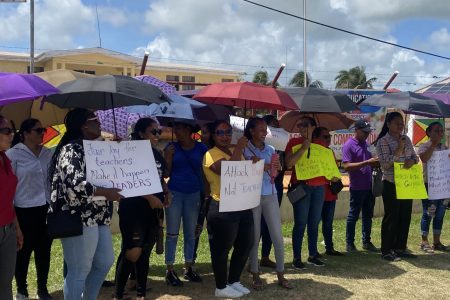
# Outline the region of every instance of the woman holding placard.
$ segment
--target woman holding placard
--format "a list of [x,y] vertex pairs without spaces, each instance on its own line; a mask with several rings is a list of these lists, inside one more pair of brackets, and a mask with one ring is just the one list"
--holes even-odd
[[[301,255],[302,243],[306,226],[308,229],[308,244],[309,256],[307,260],[310,264],[317,266],[322,266],[326,265],[319,259],[319,254],[317,249],[318,233],[318,229],[321,218],[325,190],[324,187],[328,182],[325,177],[321,176],[305,180],[298,180],[296,174],[294,167],[301,157],[309,155],[312,138],[312,134],[317,125],[314,119],[308,116],[304,116],[299,119],[297,124],[301,137],[291,139],[287,144],[285,153],[286,155],[285,160],[287,169],[293,169],[290,184],[292,186],[300,185],[304,191],[302,199],[290,199],[294,210],[294,225],[292,234],[293,252],[293,266],[298,269],[303,269],[305,266],[301,259]],[[298,145],[302,145],[297,152],[293,152],[293,148]],[[322,143],[320,141],[316,141],[317,145]]]
[[[421,228],[422,236],[421,249],[427,253],[432,253],[436,250],[441,251],[449,251],[449,248],[441,243],[440,238],[446,207],[443,199],[437,200],[422,199],[423,212],[421,222]],[[418,153],[423,163],[423,167],[424,181],[428,190],[428,176],[427,163],[435,151],[441,151],[449,149],[441,142],[444,135],[444,128],[440,122],[433,122],[426,128],[426,133],[430,140],[420,145]],[[428,241],[428,235],[430,224],[433,218],[433,247],[431,247]]]
[[[163,202],[168,201],[167,196],[168,194],[167,187],[163,178],[165,171],[165,162],[159,150],[152,148],[156,165],[164,192],[152,195],[122,199],[119,204],[119,224],[122,237],[122,249],[119,258],[116,273],[116,286],[115,299],[122,299],[124,293],[124,289],[129,276],[132,272],[136,272],[136,287],[137,299],[145,299],[147,279],[149,268],[149,259],[151,251],[156,242],[158,229],[160,225],[160,217],[163,213]],[[135,125],[131,136],[133,140],[149,140],[153,147],[157,145],[161,132],[156,121],[150,118],[141,118]]]
[[[85,109],[77,108],[68,112],[65,118],[66,133],[64,134],[53,155],[49,171],[49,178],[51,182],[51,199],[49,213],[56,213],[70,210],[70,215],[80,216],[83,234],[69,237],[61,238],[64,260],[67,265],[67,274],[64,280],[64,300],[78,300],[82,298],[88,300],[97,299],[102,284],[114,260],[114,254],[111,233],[109,226],[111,218],[110,209],[111,201],[119,201],[121,197],[117,188],[103,188],[94,186],[87,181],[85,155],[82,140],[96,140],[101,136],[100,124],[94,113]],[[95,200],[94,196],[102,196],[107,200]],[[65,227],[63,219],[60,226]]]
[[[244,136],[240,138],[234,148],[230,148],[232,133],[232,129],[229,123],[225,121],[219,121],[214,125],[213,136],[213,148],[208,151],[204,156],[203,161],[203,169],[206,179],[210,186],[210,203],[207,216],[207,225],[210,245],[211,259],[216,285],[215,295],[218,297],[237,298],[251,292],[240,283],[240,277],[254,242],[254,227],[252,211],[249,209],[241,211],[225,212],[219,212],[221,181],[221,165],[222,161],[238,161],[243,160],[243,152],[248,143],[248,139]],[[227,275],[228,254],[232,247],[234,248],[231,258],[228,277]]]
[[376,150],[383,173],[383,195],[384,213],[381,232],[381,246],[382,258],[389,261],[398,261],[402,258],[412,258],[416,256],[407,249],[407,242],[412,210],[412,200],[397,199],[396,192],[396,184],[394,178],[394,163],[403,163],[403,168],[408,169],[418,162],[418,158],[414,150],[411,140],[404,133],[404,125],[403,116],[398,112],[392,112],[387,114],[383,127],[376,141]]
[[278,284],[282,287],[289,289],[291,288],[288,281],[284,276],[284,245],[281,224],[281,216],[277,196],[277,190],[274,183],[274,179],[281,168],[278,155],[273,147],[264,143],[267,132],[267,123],[261,118],[250,118],[247,123],[244,132],[245,137],[250,141],[244,151],[244,157],[248,160],[264,160],[264,170],[260,205],[252,209],[254,224],[254,243],[250,255],[250,271],[253,276],[253,289],[262,289],[263,283],[259,275],[258,256],[258,249],[261,232],[261,217],[264,216],[269,232],[272,242],[273,240],[276,260],[276,268],[278,279]]

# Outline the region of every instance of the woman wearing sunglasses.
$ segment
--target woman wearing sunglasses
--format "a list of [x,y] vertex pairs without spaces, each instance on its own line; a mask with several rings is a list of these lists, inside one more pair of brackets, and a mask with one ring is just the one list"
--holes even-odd
[[10,148],[13,138],[14,131],[9,120],[0,115],[0,205],[0,299],[13,300],[12,287],[12,281],[14,274],[16,258],[16,251],[21,249],[23,242],[23,237],[15,214],[13,202],[18,180],[12,169],[11,162],[4,152]]
[[24,236],[23,248],[17,254],[15,275],[17,290],[16,299],[28,299],[27,280],[28,269],[32,252],[34,253],[37,277],[37,292],[39,299],[52,299],[47,290],[47,282],[50,264],[50,254],[52,241],[48,236],[46,228],[46,221],[48,206],[50,199],[50,189],[48,179],[48,169],[52,154],[50,150],[42,145],[44,135],[46,130],[38,119],[28,119],[22,122],[19,130],[15,135],[12,143],[13,147],[6,152],[12,163],[13,170],[18,179],[17,189],[14,200],[15,211]]
[[[232,129],[229,123],[225,121],[217,121],[213,129],[212,148],[206,153],[203,159],[203,169],[206,179],[210,186],[210,195],[211,199],[207,215],[207,226],[209,237],[211,260],[216,284],[215,297],[237,298],[251,292],[240,283],[240,277],[254,242],[254,227],[252,210],[248,210],[228,212],[219,212],[221,171],[221,165],[222,161],[238,161],[243,160],[243,152],[248,143],[248,139],[244,136],[240,138],[234,148],[230,147],[232,134]],[[232,247],[234,248],[231,258],[229,270],[229,275],[227,270],[228,254]]]
[[[302,243],[306,227],[308,231],[308,246],[309,256],[307,260],[309,264],[316,266],[324,266],[324,264],[319,258],[317,247],[318,235],[318,229],[321,218],[322,208],[324,200],[324,186],[328,183],[325,177],[318,177],[306,180],[298,180],[294,168],[297,161],[303,156],[307,156],[312,139],[312,134],[317,125],[315,120],[308,116],[304,116],[299,119],[297,126],[301,137],[291,139],[286,146],[286,154],[285,161],[287,169],[293,169],[290,185],[296,185],[300,184],[305,192],[305,196],[297,201],[293,203],[294,217],[294,225],[292,234],[293,252],[293,266],[297,269],[303,269],[305,266],[301,259],[301,255]],[[293,153],[292,148],[297,145],[301,145],[299,150]],[[320,141],[314,142],[320,144]]]
[[276,269],[278,280],[278,285],[284,288],[291,289],[288,281],[284,276],[284,245],[281,224],[281,216],[277,198],[277,191],[274,180],[278,172],[281,168],[279,157],[272,146],[265,144],[265,138],[267,134],[267,123],[261,118],[250,118],[245,128],[244,135],[250,140],[244,151],[244,156],[247,160],[264,161],[264,171],[262,184],[260,205],[252,209],[254,224],[254,243],[250,255],[250,270],[253,276],[253,288],[257,290],[263,288],[263,283],[259,275],[260,272],[258,264],[258,249],[261,232],[261,219],[263,215],[267,224],[270,236],[274,246],[276,262]]
[[167,202],[168,190],[164,180],[165,166],[165,162],[160,152],[155,148],[158,142],[161,132],[156,121],[150,118],[141,118],[135,125],[131,136],[133,140],[148,140],[151,142],[153,153],[161,182],[164,192],[140,197],[134,197],[122,199],[119,204],[119,224],[122,237],[122,249],[117,262],[116,279],[116,290],[114,299],[122,299],[126,283],[130,274],[135,273],[137,299],[145,299],[146,291],[147,278],[149,270],[149,259],[151,251],[156,242],[158,229],[160,225],[160,219],[163,215],[163,201]]
[[[104,188],[95,186],[87,181],[85,155],[82,140],[97,140],[101,135],[100,124],[94,113],[85,109],[77,108],[68,112],[65,118],[66,131],[56,149],[52,157],[49,170],[49,178],[51,182],[51,198],[49,213],[58,212],[69,209],[71,214],[80,213],[83,230],[82,235],[61,238],[64,260],[67,265],[67,274],[64,280],[64,300],[80,300],[83,294],[83,299],[90,300],[97,299],[102,284],[108,272],[114,261],[114,253],[111,232],[109,226],[111,219],[111,201],[117,201],[121,200],[120,190],[115,188]],[[103,196],[107,200],[95,200],[94,196]]]

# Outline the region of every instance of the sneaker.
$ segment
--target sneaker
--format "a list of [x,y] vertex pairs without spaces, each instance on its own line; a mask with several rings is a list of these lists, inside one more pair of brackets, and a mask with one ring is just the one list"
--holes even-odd
[[28,293],[20,293],[18,291],[15,297],[15,300],[29,300]]
[[175,271],[171,270],[173,271],[168,271],[166,272],[166,276],[165,280],[167,285],[170,285],[176,287],[176,286],[180,287],[183,286],[183,282],[179,279]]
[[260,266],[262,267],[266,267],[275,269],[276,267],[276,263],[269,259],[271,258],[268,257],[262,257],[260,261]]
[[296,269],[303,269],[305,268],[305,264],[300,260],[302,259],[295,259],[293,262],[293,267]]
[[216,288],[215,292],[215,296],[217,297],[230,298],[238,298],[244,296],[244,294],[243,293],[238,291],[231,287],[232,286],[227,285],[225,288],[221,289]]
[[433,249],[437,251],[449,252],[450,251],[450,247],[442,244],[440,241],[439,243],[435,243],[433,246]]
[[239,292],[244,293],[242,294],[246,295],[250,293],[250,290],[244,286],[239,282],[235,282],[232,284],[227,285],[231,287],[234,289]]
[[399,258],[395,253],[388,253],[383,255],[382,254],[382,259],[392,262],[402,261],[401,260],[400,256]]
[[[344,254],[340,252],[335,250],[336,249],[329,249],[331,250],[326,250],[325,254],[331,256],[344,256]],[[320,258],[319,256],[318,258]]]
[[403,251],[394,251],[395,255],[398,257],[403,258],[407,258],[412,259],[417,258],[417,255],[413,254],[410,250],[407,249]]
[[192,269],[192,267],[190,267],[186,270],[184,274],[184,279],[185,279],[191,282],[202,282],[202,279],[197,272]]
[[351,253],[358,252],[357,248],[355,247],[354,243],[350,244],[347,244],[346,247],[346,252]]
[[321,260],[316,257],[318,256],[313,256],[315,257],[309,257],[307,260],[307,261],[309,264],[313,264],[314,266],[321,267],[325,266],[325,265]]
[[38,291],[37,296],[38,294],[38,299],[41,300],[51,300],[54,298],[49,294],[47,289],[40,291]]
[[379,252],[379,249],[375,247],[373,243],[371,242],[366,242],[368,243],[363,243],[362,249],[363,248],[365,250],[372,252]]

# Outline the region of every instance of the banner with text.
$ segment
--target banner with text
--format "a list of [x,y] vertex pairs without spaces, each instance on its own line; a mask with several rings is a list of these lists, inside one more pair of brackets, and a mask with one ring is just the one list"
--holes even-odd
[[219,212],[236,211],[240,211],[250,209],[257,207],[260,203],[263,173],[264,173],[264,161],[262,159],[256,163],[249,161],[223,161],[221,164],[221,180],[220,201]]
[[138,141],[109,142],[101,141],[93,141],[83,140],[85,155],[87,172],[86,173],[87,181],[97,186],[122,189],[121,194],[125,197],[131,197],[158,193],[162,192],[162,188],[150,142],[146,140]]
[[[266,139],[265,140],[266,143],[272,146],[277,150],[284,151],[289,140],[289,133],[282,128],[276,128],[268,126]],[[243,136],[244,132],[244,127],[245,129],[244,123],[247,124],[248,120],[241,117],[234,116],[230,116],[230,124],[232,127],[233,132],[232,139],[232,144],[236,144],[238,139]]]
[[[332,150],[317,144],[312,143],[309,148],[300,158],[295,165],[296,176],[298,180],[305,180],[323,176],[329,180],[330,180],[334,177],[341,178],[341,175],[337,166]],[[294,154],[296,152],[301,148],[302,144],[293,147],[292,150]]]
[[414,164],[411,168],[407,169],[403,168],[403,163],[394,162],[394,180],[395,182],[397,199],[411,199],[416,200],[421,199],[425,199],[428,197],[423,179],[423,172],[422,165],[418,164]]
[[446,150],[442,151],[435,151],[427,163],[428,177],[428,199],[433,200],[442,199],[446,199],[450,198],[450,150]]

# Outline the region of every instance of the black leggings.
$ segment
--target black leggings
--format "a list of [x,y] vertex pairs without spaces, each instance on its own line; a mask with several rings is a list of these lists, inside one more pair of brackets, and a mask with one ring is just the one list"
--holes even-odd
[[[244,268],[254,241],[254,232],[253,215],[251,210],[238,211],[234,212],[219,212],[219,202],[211,199],[207,217],[207,225],[209,237],[211,257],[211,261],[215,278],[216,286],[219,290],[226,287],[227,283],[231,284],[240,281],[241,274]],[[228,254],[232,247],[234,248],[230,261],[229,276],[227,270]]]
[[25,294],[27,290],[27,277],[31,254],[34,250],[34,258],[36,267],[37,279],[37,287],[39,292],[43,292],[47,290],[47,282],[50,264],[50,257],[52,241],[47,234],[46,219],[48,207],[47,205],[37,207],[23,208],[16,207],[15,209],[18,221],[20,225],[24,238],[23,248],[17,252],[17,258],[15,272],[15,276],[17,287],[19,293]]

